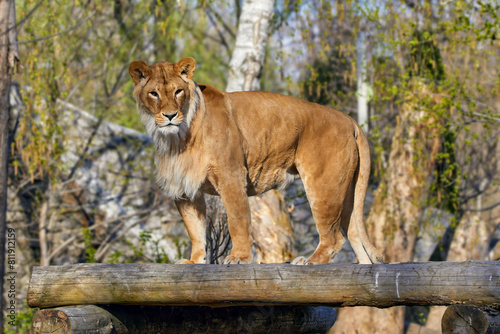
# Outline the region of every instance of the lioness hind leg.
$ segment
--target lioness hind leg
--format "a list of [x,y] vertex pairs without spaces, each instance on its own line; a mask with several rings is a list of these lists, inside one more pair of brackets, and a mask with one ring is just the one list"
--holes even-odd
[[[319,235],[319,243],[314,253],[307,260],[307,264],[315,264],[328,263],[331,259],[342,247],[345,241],[345,239],[340,230],[340,214],[342,205],[338,203],[331,203],[328,207],[325,214],[322,212],[324,208],[319,208],[313,209],[313,215]],[[331,214],[336,212],[337,214]]]
[[318,246],[312,256],[308,258],[301,256],[295,258],[292,262],[292,264],[297,265],[309,265],[316,264],[327,263],[331,260],[334,255],[338,253],[344,244],[345,239],[338,228],[337,231],[333,232],[334,237],[332,238],[332,233],[320,233],[320,242]]
[[311,145],[316,145],[316,143],[307,143],[297,150],[297,168],[304,184],[307,197],[309,201],[319,236],[319,243],[315,251],[307,261],[307,264],[313,264],[328,263],[331,259],[343,246],[345,239],[341,231],[341,225],[344,202],[356,170],[358,159],[355,141],[347,138],[341,141],[336,137],[338,146],[329,147],[319,151],[310,149]]
[[329,179],[325,180],[320,177],[313,178],[303,178],[305,189],[311,208],[319,236],[319,243],[315,251],[311,257],[305,261],[298,259],[292,263],[299,264],[315,264],[328,263],[331,259],[343,246],[345,239],[340,229],[345,195],[347,191],[347,182],[342,177],[335,180]]

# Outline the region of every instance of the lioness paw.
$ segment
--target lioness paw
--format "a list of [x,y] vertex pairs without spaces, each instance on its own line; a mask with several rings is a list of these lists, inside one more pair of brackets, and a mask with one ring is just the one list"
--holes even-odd
[[236,264],[251,263],[252,261],[251,257],[249,258],[230,256],[232,255],[228,256],[224,259],[223,264]]
[[187,259],[184,259],[177,261],[176,264],[195,264],[195,262]]
[[299,256],[293,260],[291,264],[294,265],[308,265],[312,263],[309,263],[307,258],[302,256]]

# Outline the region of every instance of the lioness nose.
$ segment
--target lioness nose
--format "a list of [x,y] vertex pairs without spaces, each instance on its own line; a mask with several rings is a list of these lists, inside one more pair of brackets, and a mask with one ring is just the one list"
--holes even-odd
[[177,112],[170,114],[162,113],[163,116],[168,118],[170,121],[175,117],[177,116],[178,112]]

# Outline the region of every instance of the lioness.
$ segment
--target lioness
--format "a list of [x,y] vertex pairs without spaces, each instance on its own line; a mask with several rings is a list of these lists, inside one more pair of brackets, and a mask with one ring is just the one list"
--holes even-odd
[[191,260],[185,259],[177,263],[204,263],[206,255],[205,244],[206,238],[204,225],[206,210],[203,193],[220,195],[228,216],[228,225],[233,245],[230,255],[224,260],[224,264],[249,263],[253,261],[249,206],[247,196],[259,194],[274,188],[283,188],[298,177],[302,178],[319,234],[320,241],[313,255],[307,259],[300,257],[293,261],[297,264],[314,264],[327,263],[335,253],[339,251],[345,241],[341,228],[345,231],[360,263],[382,263],[382,256],[369,240],[363,220],[363,209],[370,169],[370,159],[368,142],[360,127],[348,116],[339,111],[297,98],[257,91],[226,93],[208,85],[199,85],[192,80],[196,64],[194,58],[185,58],[176,63],[165,62],[148,65],[142,61],[133,61],[128,68],[135,85],[134,95],[142,121],[156,148],[156,182],[174,200],[183,219],[192,242]]

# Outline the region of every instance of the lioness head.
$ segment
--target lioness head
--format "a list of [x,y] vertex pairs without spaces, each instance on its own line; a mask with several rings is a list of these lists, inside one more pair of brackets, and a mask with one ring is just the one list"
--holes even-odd
[[195,112],[199,98],[198,94],[196,90],[196,85],[192,79],[196,64],[194,58],[184,58],[176,64],[167,62],[158,63],[149,65],[142,61],[134,61],[129,66],[129,72],[134,82],[135,86],[133,95],[136,101],[141,114],[141,118],[149,134],[154,137],[160,133],[165,135],[185,132],[188,129]]

